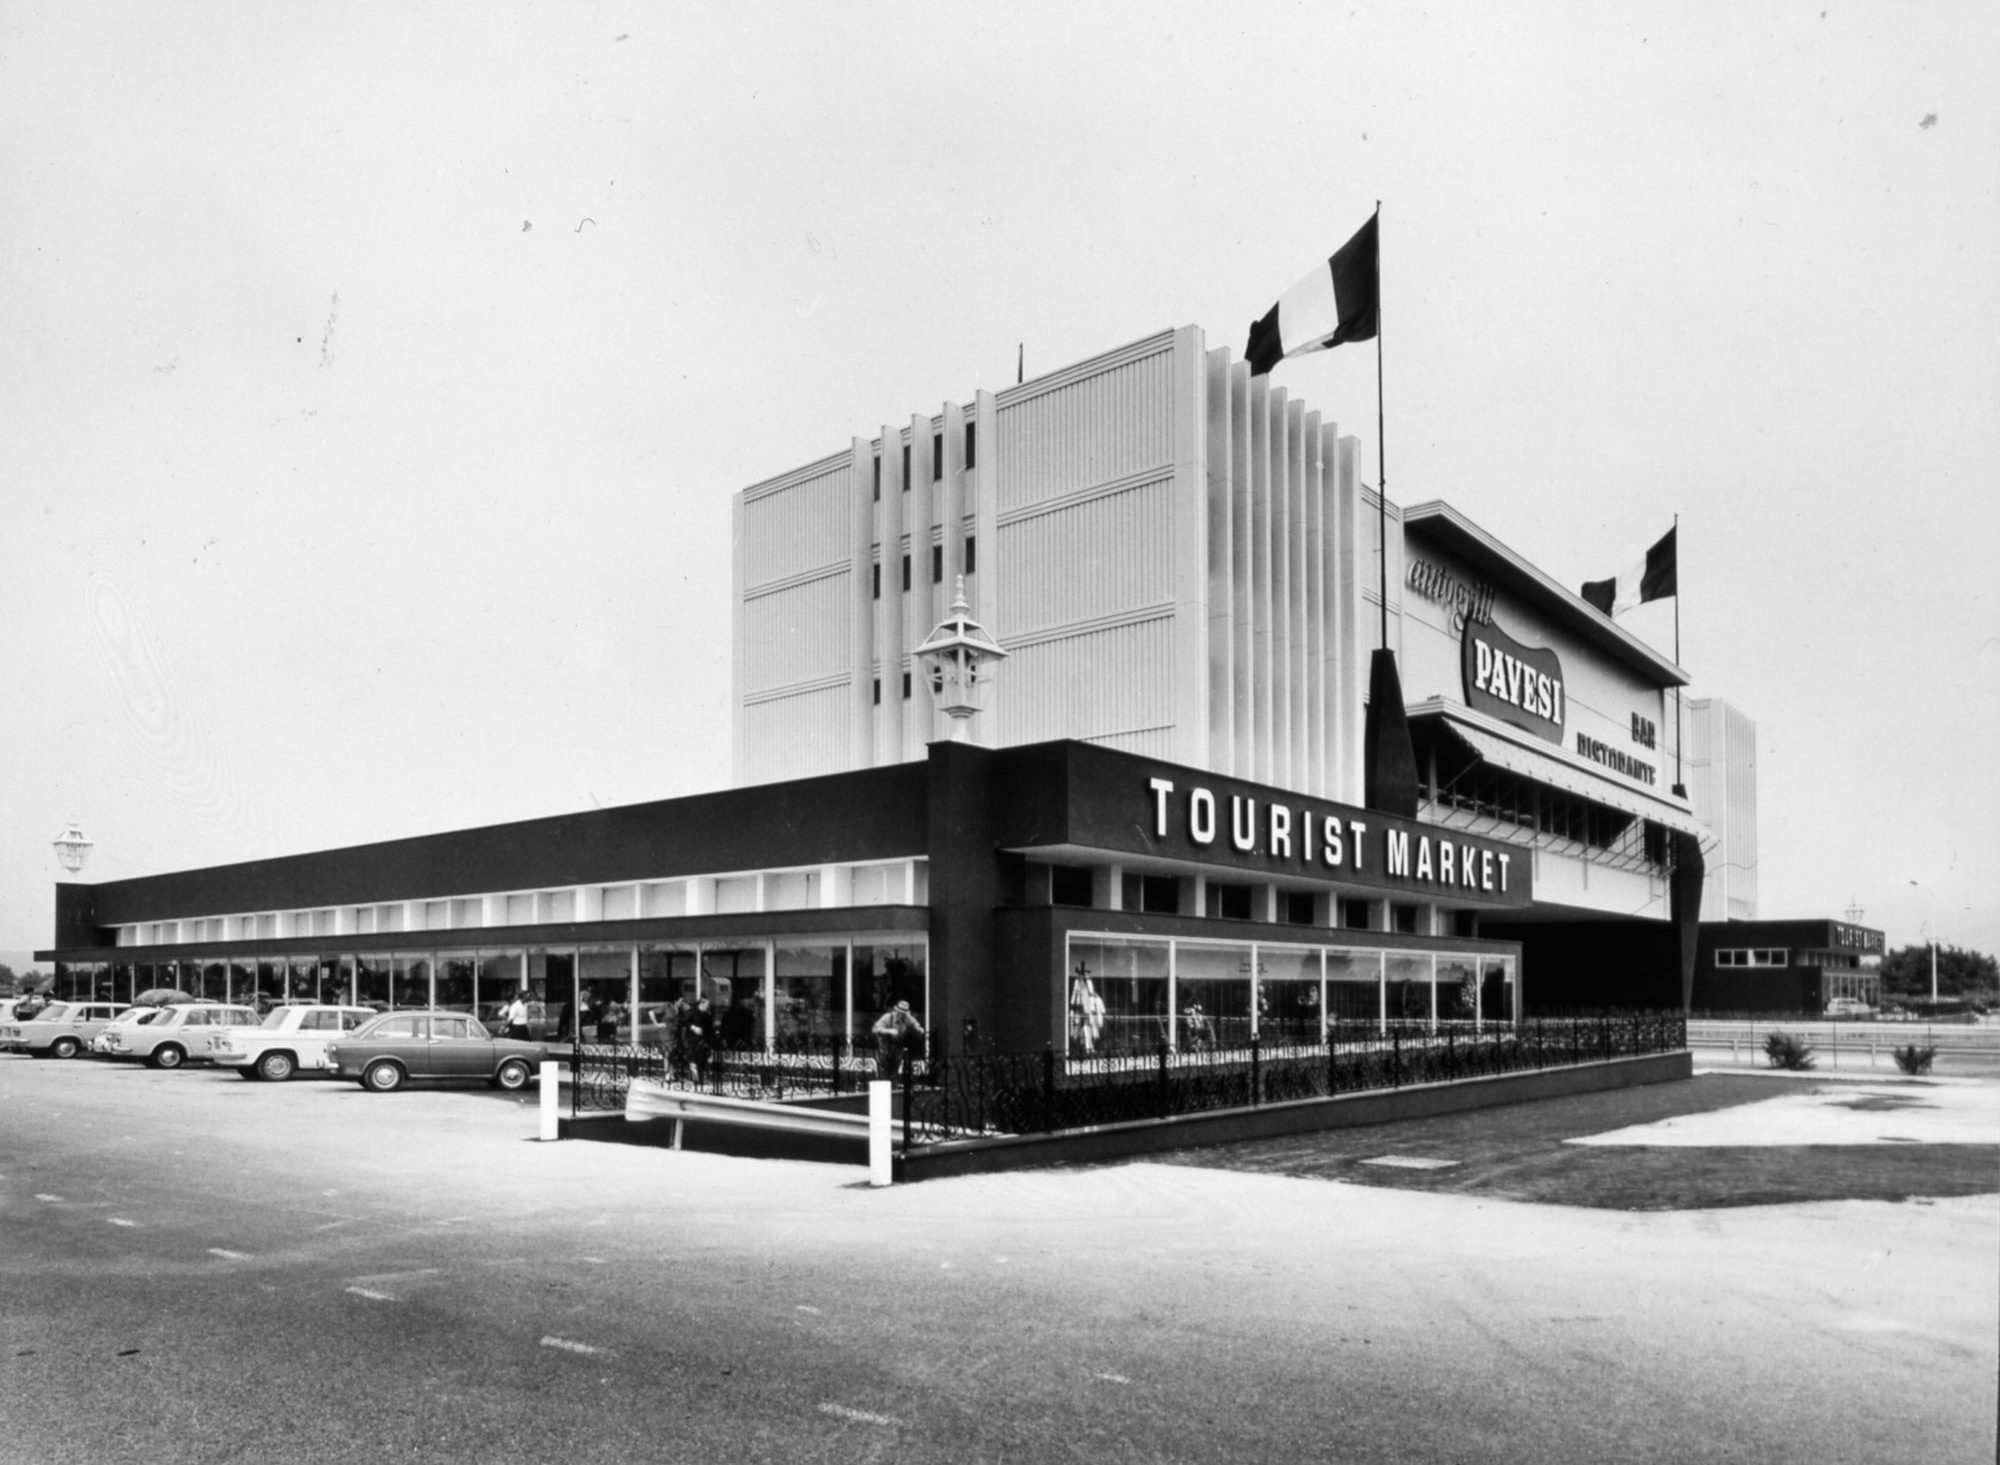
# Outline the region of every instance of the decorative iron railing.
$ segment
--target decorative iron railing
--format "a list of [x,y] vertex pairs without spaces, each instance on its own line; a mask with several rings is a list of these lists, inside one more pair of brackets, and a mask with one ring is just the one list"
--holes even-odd
[[[1516,1024],[1336,1024],[1323,1042],[1250,1041],[1241,1045],[1071,1057],[1050,1050],[911,1057],[898,1070],[899,1142],[905,1146],[968,1138],[1047,1133],[1597,1062],[1614,1058],[1680,1051],[1686,1047],[1686,1022],[1678,1013],[1528,1019]],[[738,1050],[713,1050],[697,1058],[656,1048],[581,1044],[572,1058],[576,1112],[622,1109],[627,1086],[636,1078],[726,1096],[779,1101],[860,1093],[880,1073],[873,1049],[835,1038]]]

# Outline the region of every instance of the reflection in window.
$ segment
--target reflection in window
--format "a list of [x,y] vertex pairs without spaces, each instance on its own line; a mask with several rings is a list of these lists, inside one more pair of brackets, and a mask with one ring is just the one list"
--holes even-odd
[[1317,1043],[1322,1037],[1322,999],[1319,950],[1277,946],[1259,946],[1260,971],[1256,1019],[1257,1036],[1267,1043]]
[[1431,995],[1431,977],[1432,959],[1429,953],[1385,952],[1386,981],[1385,986],[1385,1006],[1387,1019],[1392,1022],[1427,1022],[1432,1018]]
[[1214,944],[1183,942],[1176,946],[1174,996],[1177,1030],[1174,1044],[1183,1051],[1198,1051],[1215,1046],[1232,1047],[1247,1045],[1250,1035],[1252,948],[1247,944]]
[[1154,1050],[1171,1037],[1168,1003],[1169,949],[1168,942],[1071,936],[1068,945],[1068,1051],[1071,1056]]
[[828,1041],[845,1030],[847,955],[845,945],[779,946],[774,952],[774,1031],[778,1043]]

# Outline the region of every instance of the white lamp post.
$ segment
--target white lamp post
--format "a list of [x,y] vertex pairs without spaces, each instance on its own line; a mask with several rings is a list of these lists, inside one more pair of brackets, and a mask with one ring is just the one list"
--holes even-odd
[[968,723],[983,708],[999,662],[1009,655],[971,615],[965,592],[964,577],[958,577],[955,596],[946,617],[914,652],[937,707],[952,718],[950,741],[969,742]]
[[53,842],[57,858],[64,869],[73,875],[79,873],[94,844],[75,821],[71,821]]

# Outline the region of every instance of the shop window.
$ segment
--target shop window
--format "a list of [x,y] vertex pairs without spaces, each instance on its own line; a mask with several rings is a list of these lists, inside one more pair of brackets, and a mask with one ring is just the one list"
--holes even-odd
[[1088,907],[1091,903],[1092,887],[1092,871],[1087,867],[1057,865],[1050,868],[1050,899],[1052,904],[1059,905]]
[[1234,920],[1252,920],[1253,887],[1247,884],[1220,882],[1210,882],[1207,888],[1209,914],[1216,918]]
[[1173,1037],[1174,1022],[1167,1008],[1171,951],[1166,941],[1071,936],[1067,952],[1068,1003],[1067,1050],[1074,1058],[1126,1051],[1153,1052]]
[[1284,923],[1311,926],[1314,920],[1314,896],[1312,891],[1286,891],[1281,893],[1280,915]]

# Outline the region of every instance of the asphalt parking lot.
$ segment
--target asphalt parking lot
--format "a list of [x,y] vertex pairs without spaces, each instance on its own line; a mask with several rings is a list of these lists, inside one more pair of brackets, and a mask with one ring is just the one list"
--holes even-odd
[[[262,1086],[223,1075],[0,1059],[0,1399],[0,1462],[481,1460],[1314,1461],[1950,1461],[1992,1458],[2000,1326],[2000,1194],[1942,1194],[1637,1209],[1513,1199],[1493,1188],[1432,1189],[1453,1167],[1361,1166],[1362,1158],[1472,1159],[1477,1115],[1369,1131],[1353,1176],[1151,1163],[978,1176],[872,1191],[854,1167],[535,1138],[535,1100],[476,1089],[375,1095],[324,1080]],[[1958,1087],[1931,1110],[1828,1104],[1796,1081],[1761,1082],[1737,1102],[1540,1116],[1535,1105],[1487,1112],[1494,1129],[1589,1155],[1632,1147],[1699,1154],[1717,1122],[1758,1130],[1771,1153],[1823,1143],[1825,1123],[1870,1126],[1926,1144],[1986,1100]],[[1859,1167],[1909,1147],[1880,1136],[1834,1147]]]

